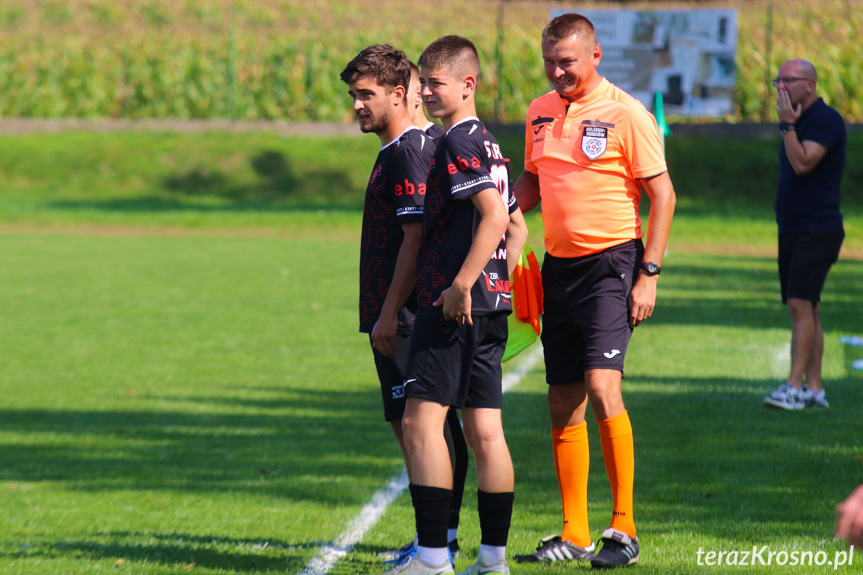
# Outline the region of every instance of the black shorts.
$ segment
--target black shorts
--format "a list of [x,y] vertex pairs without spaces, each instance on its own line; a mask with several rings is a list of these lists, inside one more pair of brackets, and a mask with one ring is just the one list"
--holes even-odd
[[461,324],[443,319],[442,315],[432,314],[419,314],[417,318],[412,339],[404,388],[406,396],[424,399],[459,408],[487,408],[500,409],[502,402],[502,373],[501,362],[508,335],[507,315],[502,312],[472,317],[473,325]]
[[791,235],[780,235],[778,239],[778,262],[782,302],[786,303],[789,298],[808,300],[814,304],[818,304],[830,267],[837,261],[845,232],[838,234],[824,234],[805,232]]
[[544,303],[542,339],[544,350],[547,384],[555,385],[585,382],[585,370],[604,369],[623,371],[624,361],[632,330],[629,324],[628,298],[640,267],[644,249],[641,240],[631,240],[598,253],[576,258],[558,258],[546,253],[542,268]]
[[402,389],[407,361],[409,346],[415,319],[415,315],[409,310],[402,308],[399,313],[396,337],[396,353],[393,358],[387,357],[372,347],[375,363],[380,383],[384,409],[385,420],[390,421],[402,419],[405,408],[405,397]]

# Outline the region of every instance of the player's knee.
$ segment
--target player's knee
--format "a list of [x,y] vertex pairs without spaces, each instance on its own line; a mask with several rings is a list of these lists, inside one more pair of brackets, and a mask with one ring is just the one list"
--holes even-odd
[[569,418],[584,402],[586,398],[584,384],[571,384],[569,385],[551,385],[548,389],[548,401],[549,411],[553,419],[558,418]]
[[814,315],[815,307],[811,301],[803,299],[793,298],[789,298],[787,303],[790,314],[794,317],[810,317]]
[[501,426],[491,426],[487,427],[481,427],[465,434],[468,444],[474,453],[480,454],[495,450],[501,445],[505,445],[505,439],[503,430]]

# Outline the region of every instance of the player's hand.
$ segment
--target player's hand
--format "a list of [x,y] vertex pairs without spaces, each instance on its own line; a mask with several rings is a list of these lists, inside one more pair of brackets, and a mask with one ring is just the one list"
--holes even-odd
[[630,316],[629,321],[630,327],[634,328],[647,318],[651,317],[655,307],[657,276],[651,277],[639,272],[636,282],[631,291],[628,299]]
[[445,320],[450,321],[455,321],[461,324],[465,324],[472,325],[471,310],[471,304],[472,302],[469,288],[464,290],[453,285],[443,291],[438,299],[433,305],[439,307],[443,306],[443,315]]
[[836,532],[836,537],[842,539],[846,539],[848,543],[858,549],[863,547],[863,485],[861,485],[842,503],[837,508],[838,518]]
[[387,357],[394,357],[396,352],[396,336],[398,325],[398,315],[392,316],[383,313],[374,326],[371,334],[372,344],[377,351]]

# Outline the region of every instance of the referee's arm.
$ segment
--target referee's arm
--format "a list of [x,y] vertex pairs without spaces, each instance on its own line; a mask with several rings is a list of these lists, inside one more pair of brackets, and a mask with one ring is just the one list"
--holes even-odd
[[540,192],[538,175],[532,173],[526,170],[524,170],[514,185],[514,193],[520,209],[525,213],[534,209],[540,203]]

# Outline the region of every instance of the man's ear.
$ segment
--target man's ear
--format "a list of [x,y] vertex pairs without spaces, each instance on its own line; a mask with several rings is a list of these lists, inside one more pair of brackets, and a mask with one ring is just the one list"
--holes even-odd
[[393,88],[392,92],[395,104],[401,104],[405,99],[406,91],[404,87],[400,85],[398,85]]

